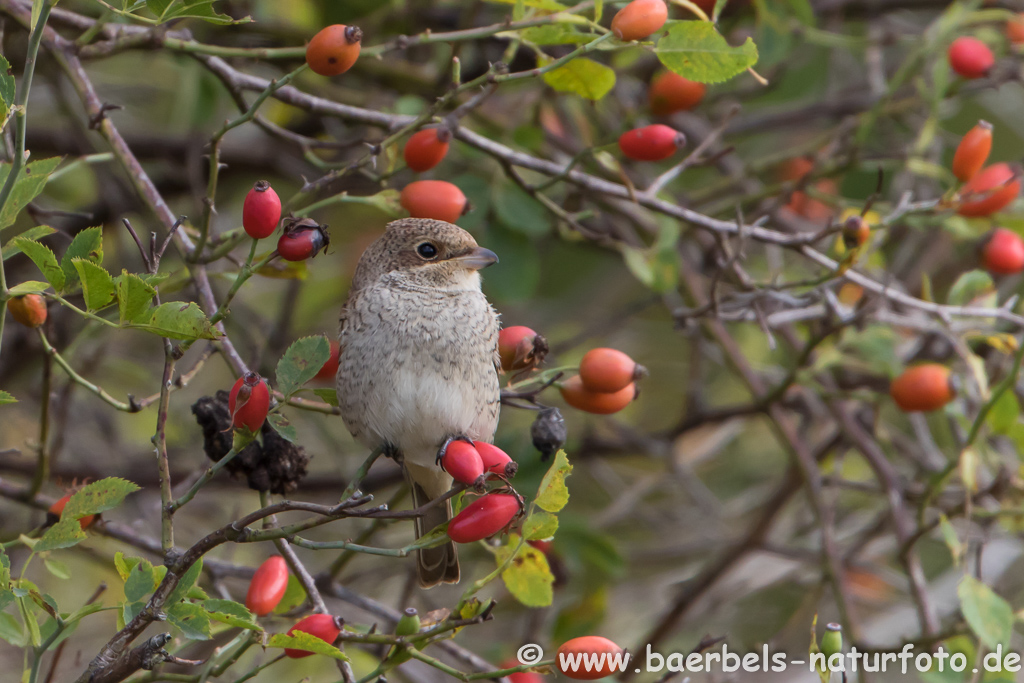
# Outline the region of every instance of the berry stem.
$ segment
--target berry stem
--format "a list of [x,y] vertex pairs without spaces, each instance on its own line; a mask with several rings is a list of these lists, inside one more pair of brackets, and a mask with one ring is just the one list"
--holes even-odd
[[224,126],[211,137],[209,159],[209,176],[207,192],[204,202],[204,212],[199,234],[190,259],[194,262],[201,258],[209,236],[216,199],[220,167],[220,145],[225,135],[233,129],[253,120],[262,104],[274,93],[309,67],[305,63],[278,79],[272,80],[241,115],[232,120],[225,122]]
[[212,479],[215,475],[237,456],[238,452],[234,447],[228,453],[206,470],[203,474],[187,492],[175,500],[166,505],[165,509],[172,515],[178,510],[192,500],[202,487]]
[[[32,83],[39,49],[45,26],[55,1],[43,0],[40,4],[39,12],[35,24],[30,33],[21,85],[17,93],[13,109],[15,149],[11,155],[11,165],[6,179],[0,191],[0,212],[4,208],[25,163],[26,154],[27,106],[29,93]],[[9,295],[3,259],[2,248],[0,246],[0,304],[5,303]],[[3,327],[6,315],[0,310],[0,352],[2,352]]]
[[90,382],[76,372],[68,362],[50,344],[42,328],[38,328],[39,337],[45,351],[67,374],[72,381],[86,389],[114,408],[123,412],[134,413],[139,411],[138,406],[130,402],[126,403],[117,400],[102,388]]

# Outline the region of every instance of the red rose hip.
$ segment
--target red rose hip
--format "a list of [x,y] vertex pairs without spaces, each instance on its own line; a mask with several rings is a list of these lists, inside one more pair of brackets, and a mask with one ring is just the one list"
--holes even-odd
[[577,375],[561,383],[559,387],[560,393],[567,404],[582,411],[597,414],[610,414],[615,413],[623,409],[637,397],[636,383],[631,383],[621,390],[613,393],[602,393],[590,391],[583,385],[581,378]]
[[653,114],[657,116],[666,116],[678,111],[689,110],[698,105],[704,97],[706,90],[705,84],[689,80],[671,71],[665,71],[655,77],[650,86],[648,93],[649,106]]
[[508,372],[529,367],[535,352],[537,333],[530,328],[523,326],[512,326],[500,329],[498,343],[498,347],[502,370]]
[[514,494],[490,493],[473,502],[452,519],[448,527],[448,536],[457,543],[471,543],[494,535],[507,527],[521,511],[520,500]]
[[258,616],[263,616],[273,611],[281,601],[287,589],[289,573],[286,561],[280,556],[276,555],[270,557],[258,568],[250,582],[245,603],[245,607]]
[[1005,228],[996,228],[983,244],[981,254],[982,263],[986,270],[994,274],[1005,275],[1018,273],[1024,270],[1024,240],[1016,233]]
[[303,218],[287,224],[278,242],[277,250],[280,256],[285,260],[293,262],[299,262],[315,256],[329,246],[330,240],[326,227],[309,218]]
[[1024,45],[1024,14],[1017,14],[1008,20],[1005,27],[1005,31],[1007,38],[1012,45],[1017,46]]
[[992,125],[985,121],[979,121],[962,139],[957,148],[952,164],[952,172],[961,182],[967,182],[981,170],[991,151],[992,145]]
[[988,216],[1006,207],[1016,199],[1020,191],[1020,183],[1017,170],[1005,163],[997,163],[983,169],[975,175],[960,190],[961,202],[958,208],[958,213],[963,216],[970,217]]
[[[556,656],[556,666],[562,674],[570,678],[580,680],[594,680],[606,677],[621,670],[617,667],[616,656],[623,652],[621,648],[613,642],[600,636],[584,636],[569,640],[558,648]],[[602,658],[602,654],[608,655]]]
[[474,445],[460,440],[454,440],[449,443],[441,460],[441,467],[458,482],[468,485],[474,485],[483,474],[485,469],[480,455]]
[[7,307],[15,321],[27,327],[34,328],[42,326],[47,318],[47,310],[45,298],[38,294],[28,294],[20,296],[15,296],[7,300]]
[[909,368],[891,382],[890,394],[899,408],[906,412],[925,412],[937,410],[954,399],[956,392],[951,380],[950,370],[944,366],[933,363],[928,363]]
[[994,65],[995,61],[993,53],[985,43],[973,37],[963,36],[953,41],[948,50],[948,58],[952,70],[964,78],[973,79],[984,77]]
[[654,124],[626,132],[621,135],[618,142],[620,148],[624,155],[631,159],[641,161],[656,161],[665,159],[671,156],[681,147],[687,142],[683,134],[663,124]]
[[623,41],[643,40],[663,27],[668,17],[668,8],[663,0],[633,0],[615,15],[611,23],[611,29],[617,38]]
[[[329,644],[333,644],[341,631],[341,621],[329,614],[313,614],[302,619],[288,630],[287,635],[292,635],[296,632],[306,632]],[[314,652],[293,648],[285,648],[284,652],[288,657],[296,659],[311,656]]]
[[516,473],[518,466],[503,450],[489,443],[480,441],[474,441],[474,445],[481,458],[485,473],[486,472],[502,475],[510,478]]
[[306,55],[307,64],[315,73],[325,76],[332,76],[339,75],[349,70],[357,60],[360,53],[361,46],[362,32],[358,27],[338,24],[326,27],[316,34],[307,46]]
[[451,137],[451,133],[446,127],[423,129],[412,135],[407,142],[403,151],[404,160],[409,168],[416,172],[421,172],[431,169],[440,163],[448,152]]
[[459,188],[453,184],[445,181],[435,180],[420,180],[406,185],[403,189],[400,196],[400,203],[414,218],[429,218],[453,223],[467,211],[467,201],[465,196]]
[[336,341],[330,341],[330,354],[329,358],[320,369],[313,380],[322,381],[333,381],[336,377],[340,362],[340,344]]
[[579,368],[579,376],[584,388],[588,391],[598,393],[613,393],[621,391],[633,382],[641,378],[647,374],[646,369],[634,361],[626,353],[610,348],[596,348],[587,352],[581,361]]
[[232,416],[232,424],[234,428],[240,428],[244,426],[254,433],[259,431],[263,424],[269,411],[270,399],[269,389],[266,382],[258,373],[250,372],[236,381],[229,394],[229,410]]
[[274,232],[281,218],[281,202],[277,194],[270,185],[269,181],[261,180],[256,182],[245,198],[243,206],[242,220],[244,229],[249,236],[256,239],[261,239],[267,237]]

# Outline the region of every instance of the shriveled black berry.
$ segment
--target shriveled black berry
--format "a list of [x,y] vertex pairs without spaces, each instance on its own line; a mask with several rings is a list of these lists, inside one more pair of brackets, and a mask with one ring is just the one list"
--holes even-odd
[[567,428],[563,417],[558,409],[554,407],[547,407],[540,410],[531,427],[531,435],[534,447],[542,454],[542,460],[546,460],[563,447],[567,438]]

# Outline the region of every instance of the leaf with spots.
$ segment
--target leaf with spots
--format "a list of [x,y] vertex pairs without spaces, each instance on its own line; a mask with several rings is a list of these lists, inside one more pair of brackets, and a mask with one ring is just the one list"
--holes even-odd
[[507,545],[496,550],[495,557],[499,567],[507,561],[512,552],[516,553],[501,574],[507,589],[519,602],[528,607],[544,607],[552,604],[554,578],[544,554],[539,550],[528,544],[519,545],[519,535],[511,534]]
[[330,358],[330,345],[326,337],[321,335],[302,338],[292,343],[278,363],[276,371],[277,388],[283,394],[288,397],[314,377],[317,373]]
[[717,83],[726,81],[756,64],[758,60],[758,49],[749,37],[742,45],[734,47],[728,43],[711,22],[697,21],[677,21],[670,24],[667,33],[658,41],[655,52],[666,67],[685,78],[703,83]]

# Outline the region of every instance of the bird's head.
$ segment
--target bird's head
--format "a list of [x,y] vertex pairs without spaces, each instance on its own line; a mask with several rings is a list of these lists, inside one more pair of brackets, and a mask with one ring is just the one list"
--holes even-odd
[[385,276],[396,276],[412,285],[441,289],[478,289],[480,280],[478,271],[499,261],[494,252],[480,247],[470,233],[455,225],[439,220],[410,218],[389,222],[383,235],[370,245],[361,257],[355,274],[354,285],[363,287]]

